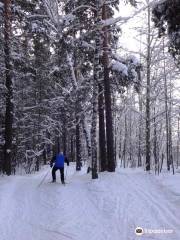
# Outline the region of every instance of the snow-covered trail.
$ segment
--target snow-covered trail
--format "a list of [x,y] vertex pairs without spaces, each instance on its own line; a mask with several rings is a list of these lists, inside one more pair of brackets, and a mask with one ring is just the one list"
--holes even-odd
[[[105,173],[101,174],[98,180],[92,181],[88,175],[83,172],[75,172],[74,168],[72,165],[68,170],[68,183],[65,187],[59,183],[52,184],[48,183],[51,179],[50,173],[44,183],[39,188],[38,186],[47,170],[47,168],[37,174],[28,176],[4,177],[0,178],[0,240],[66,240],[70,239],[75,240],[137,240],[135,239],[150,240],[180,240],[180,191],[179,195],[172,192],[153,175],[148,175],[142,171],[130,170],[120,170],[115,173]],[[134,232],[137,226],[148,229],[172,229],[175,233],[167,234],[146,234],[140,237],[136,236]]]

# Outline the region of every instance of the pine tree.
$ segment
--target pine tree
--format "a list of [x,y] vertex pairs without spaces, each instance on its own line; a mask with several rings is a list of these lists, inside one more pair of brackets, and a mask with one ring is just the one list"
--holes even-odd
[[[3,169],[3,158],[4,152],[3,152],[4,130],[4,121],[5,103],[5,97],[4,99],[5,93],[5,79],[4,72],[5,74],[4,57],[4,31],[3,24],[0,24],[0,69],[1,73],[0,80],[0,92],[1,90],[0,99],[0,136],[0,173]],[[4,5],[1,1],[0,3],[0,22],[3,23],[4,21]]]
[[176,60],[179,65],[180,61],[180,43],[179,39],[180,21],[180,4],[179,0],[166,0],[156,4],[155,5],[153,9],[153,20],[155,24],[155,25],[159,30],[159,34],[160,38],[162,35],[167,34],[169,38],[169,50],[172,55]]
[[96,140],[97,124],[98,103],[98,82],[100,78],[100,74],[101,68],[100,63],[101,43],[101,35],[100,31],[99,26],[101,22],[102,17],[101,12],[101,8],[100,1],[98,0],[96,2],[95,22],[97,28],[95,34],[95,44],[94,63],[94,70],[93,89],[93,105],[92,122],[91,135],[92,155],[92,179],[94,179],[98,178],[97,169],[97,144]]
[[[106,131],[107,151],[107,157],[108,167],[108,171],[113,172],[115,171],[115,163],[114,148],[113,125],[112,106],[111,87],[109,75],[109,61],[108,50],[109,46],[108,37],[108,29],[109,28],[105,27],[103,29],[103,57],[104,76],[104,92],[105,102],[106,122]],[[105,3],[102,7],[102,19],[105,20],[108,18],[107,11],[107,7]]]
[[5,135],[4,154],[4,158],[3,171],[8,175],[12,174],[11,173],[12,150],[13,132],[13,80],[12,74],[11,55],[11,47],[12,25],[12,11],[11,13],[12,4],[11,0],[8,0],[4,1],[4,44],[5,64],[5,68],[6,84],[5,82],[6,88],[6,102],[5,123]]

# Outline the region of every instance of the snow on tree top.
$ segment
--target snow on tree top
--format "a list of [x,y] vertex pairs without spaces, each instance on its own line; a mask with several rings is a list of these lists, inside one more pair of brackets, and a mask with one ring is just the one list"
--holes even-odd
[[126,65],[120,62],[116,61],[112,61],[111,65],[112,69],[112,70],[117,71],[120,73],[121,73],[126,76],[128,76],[128,69]]

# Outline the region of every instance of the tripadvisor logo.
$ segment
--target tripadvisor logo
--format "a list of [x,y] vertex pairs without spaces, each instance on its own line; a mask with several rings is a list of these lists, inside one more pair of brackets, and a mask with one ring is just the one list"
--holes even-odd
[[144,232],[142,228],[141,227],[137,227],[135,230],[135,234],[138,236],[144,235],[143,234]]

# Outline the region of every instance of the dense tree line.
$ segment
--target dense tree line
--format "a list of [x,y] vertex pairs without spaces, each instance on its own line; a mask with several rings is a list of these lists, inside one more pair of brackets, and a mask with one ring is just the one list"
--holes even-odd
[[[145,166],[147,171],[153,168],[160,170],[165,155],[164,132],[164,123],[167,128],[167,144],[168,152],[167,161],[171,166],[173,162],[173,140],[177,142],[177,131],[173,136],[171,126],[173,120],[177,123],[178,110],[173,105],[173,84],[169,81],[176,76],[168,74],[171,69],[178,71],[176,65],[167,63],[164,59],[170,58],[167,52],[166,42],[156,41],[158,33],[152,29],[151,14],[152,9],[148,7],[148,18],[146,35],[148,39],[145,48],[140,54],[141,61],[131,54],[127,56],[119,52],[118,41],[122,30],[113,19],[115,11],[119,9],[119,1],[55,1],[51,0],[15,1],[5,0],[0,2],[0,92],[0,171],[9,175],[23,168],[27,174],[39,170],[42,164],[46,164],[53,152],[63,150],[71,161],[76,161],[76,170],[81,170],[82,162],[86,162],[92,171],[92,178],[98,178],[98,171],[106,171],[114,172],[119,159],[123,166]],[[162,119],[164,107],[162,102],[162,97],[165,102],[166,123]],[[154,8],[153,13],[156,18],[155,26],[164,26],[156,22],[158,18]],[[176,57],[178,54],[178,47],[175,43]],[[136,1],[129,1],[129,4],[136,5]],[[150,157],[153,156],[154,164]],[[159,47],[158,54],[155,53]],[[143,101],[146,96],[146,103]]]

